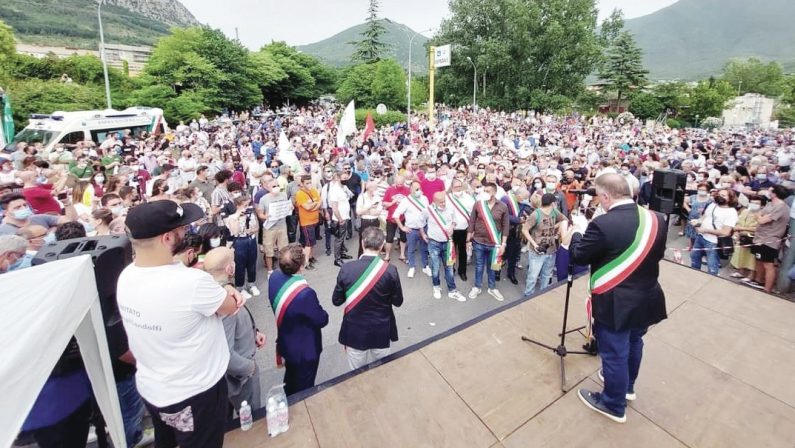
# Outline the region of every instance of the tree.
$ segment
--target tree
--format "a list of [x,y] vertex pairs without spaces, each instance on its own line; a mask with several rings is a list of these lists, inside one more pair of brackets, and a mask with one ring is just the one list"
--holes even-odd
[[0,69],[11,61],[16,54],[16,50],[13,32],[11,28],[0,19]]
[[781,95],[786,90],[782,68],[777,62],[771,62],[767,64],[762,63],[759,59],[751,58],[746,60],[733,60],[728,62],[724,67],[722,79],[726,81],[734,87],[738,89],[740,94],[751,93],[758,93],[763,95],[775,97]]
[[642,119],[646,119],[657,118],[664,110],[664,105],[659,99],[652,94],[644,92],[640,92],[631,96],[629,109],[632,114]]
[[173,87],[179,93],[195,93],[191,102],[205,104],[209,111],[219,111],[223,109],[242,110],[255,106],[261,102],[262,96],[258,83],[257,67],[250,57],[248,52],[239,42],[228,39],[221,31],[205,27],[192,27],[184,29],[175,28],[170,35],[160,39],[154,49],[152,55],[145,68],[145,74],[155,83]]
[[691,104],[684,116],[693,123],[698,120],[702,120],[708,117],[721,117],[724,110],[729,99],[733,98],[736,93],[732,85],[725,81],[717,81],[712,78],[708,80],[701,80],[691,92]]
[[337,98],[343,105],[353,99],[362,107],[373,107],[377,104],[373,97],[372,86],[375,78],[377,66],[376,64],[361,64],[351,68],[344,77],[337,91]]
[[406,75],[399,63],[393,59],[387,59],[378,62],[371,88],[372,94],[372,101],[377,104],[382,103],[391,109],[405,109],[405,104],[407,96],[406,85]]
[[547,104],[537,102],[539,92],[546,99],[554,99],[561,95],[573,99],[581,93],[585,78],[595,70],[601,54],[601,47],[596,29],[597,13],[594,0],[578,0],[533,2],[516,0],[450,0],[450,17],[442,21],[438,34],[431,40],[430,45],[454,44],[451,66],[437,71],[437,100],[452,105],[470,104],[472,91],[472,66],[466,61],[469,56],[478,68],[479,75],[486,67],[488,90],[484,105],[504,109],[528,108],[533,101],[543,109]]
[[352,57],[354,62],[360,62],[369,63],[379,61],[387,51],[387,45],[383,40],[383,36],[386,32],[385,28],[378,17],[379,0],[369,0],[368,15],[366,22],[366,28],[361,34],[361,41],[355,42],[356,48]]
[[70,111],[99,109],[104,107],[104,93],[99,86],[87,86],[76,83],[63,83],[57,80],[28,79],[14,82],[7,86],[8,93],[12,96],[14,104],[14,116],[15,126],[20,129],[26,125],[29,116],[33,113],[51,113],[55,111]]
[[300,104],[305,103],[316,97],[316,83],[311,70],[303,64],[307,62],[294,48],[290,47],[284,42],[274,42],[259,50],[268,54],[287,76],[265,91],[265,98],[268,103],[275,106],[283,104],[289,101]]
[[689,107],[691,89],[685,83],[679,82],[672,82],[668,83],[661,83],[654,86],[651,91],[654,96],[662,103],[664,109],[669,110],[675,115],[687,107]]
[[628,31],[623,31],[615,39],[612,45],[607,51],[605,63],[599,74],[600,78],[607,82],[610,87],[617,92],[617,98],[620,103],[622,95],[632,88],[639,88],[645,85],[648,72],[643,66],[642,57],[642,52],[636,44],[632,35]]

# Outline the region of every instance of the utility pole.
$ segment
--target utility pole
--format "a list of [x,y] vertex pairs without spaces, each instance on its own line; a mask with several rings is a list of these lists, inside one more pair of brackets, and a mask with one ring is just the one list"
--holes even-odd
[[473,81],[473,111],[476,111],[477,107],[477,103],[476,99],[477,93],[477,68],[471,57],[466,57],[467,61],[472,65],[474,70]]
[[111,96],[110,91],[108,71],[105,50],[104,34],[101,16],[101,8],[103,0],[99,0],[97,11],[100,39],[100,56],[102,61],[104,77],[105,87],[105,91],[107,106],[108,109],[112,109]]

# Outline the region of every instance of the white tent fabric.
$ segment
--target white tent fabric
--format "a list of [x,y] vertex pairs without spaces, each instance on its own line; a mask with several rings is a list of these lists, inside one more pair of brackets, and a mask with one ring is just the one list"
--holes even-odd
[[85,255],[0,275],[0,346],[3,352],[0,367],[0,396],[3,404],[0,408],[0,446],[11,446],[15,438],[51,371],[72,336],[76,336],[94,393],[107,424],[114,446],[125,448],[126,444],[116,388],[110,360],[91,258]]

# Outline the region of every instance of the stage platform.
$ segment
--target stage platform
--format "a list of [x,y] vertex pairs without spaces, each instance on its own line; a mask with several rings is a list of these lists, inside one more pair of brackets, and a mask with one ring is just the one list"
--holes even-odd
[[[232,431],[226,435],[226,447],[590,447],[795,447],[795,304],[665,261],[661,266],[661,282],[666,293],[669,318],[651,329],[646,337],[644,360],[636,388],[638,398],[628,406],[627,424],[617,424],[585,408],[576,396],[577,387],[599,388],[597,357],[571,355],[566,358],[567,393],[560,390],[558,356],[520,340],[523,335],[557,345],[565,293],[564,285],[535,298],[514,304],[491,317],[461,326],[443,338],[393,354],[385,363],[335,383],[329,383],[290,405],[290,431],[271,440],[267,435],[265,418],[258,420],[250,432]],[[584,323],[585,277],[575,281],[570,309],[570,328]],[[584,339],[575,333],[568,340],[569,350],[579,349]]]

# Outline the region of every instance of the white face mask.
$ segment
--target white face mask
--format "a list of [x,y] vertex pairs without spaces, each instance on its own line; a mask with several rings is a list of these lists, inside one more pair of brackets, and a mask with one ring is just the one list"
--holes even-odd
[[436,173],[427,173],[426,175],[426,179],[431,180],[435,180],[436,178]]
[[219,236],[218,238],[214,238],[210,239],[210,245],[212,248],[216,248],[220,246],[221,240],[221,239]]
[[761,206],[760,204],[750,203],[748,206],[749,211],[756,211],[760,210]]

